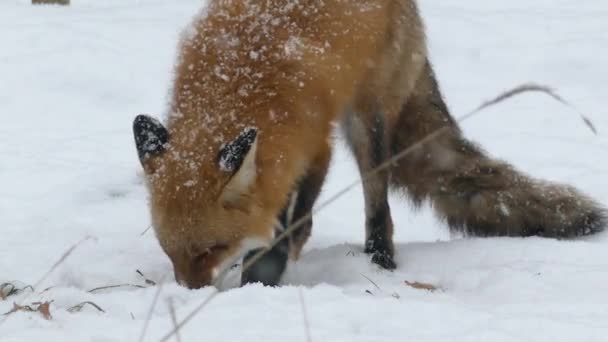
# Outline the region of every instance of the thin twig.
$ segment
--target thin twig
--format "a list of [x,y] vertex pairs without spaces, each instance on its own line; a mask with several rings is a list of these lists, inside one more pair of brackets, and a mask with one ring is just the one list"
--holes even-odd
[[[161,293],[163,287],[163,283],[161,282],[158,287],[149,310],[146,316],[146,320],[145,320],[139,340],[139,342],[141,342],[144,340],[153,312]],[[164,275],[161,281],[164,280],[165,276]]]
[[46,288],[41,292],[39,293],[41,294],[46,292],[50,290],[55,288],[56,287],[58,286],[54,285],[52,286],[50,286]]
[[[382,293],[385,293],[383,289],[376,284],[372,279],[361,273],[360,274],[360,275],[370,282],[373,285]],[[394,292],[390,296],[396,299],[400,299],[400,295],[398,293]],[[373,292],[369,290],[365,290],[365,292],[371,295],[375,295],[374,294]]]
[[173,336],[178,333],[181,328],[185,325],[204,308],[219,294],[218,290],[214,289],[214,291],[198,306],[192,311],[180,322],[169,332],[161,338],[159,342],[165,342],[169,340]]
[[174,305],[173,298],[169,297],[168,300],[169,311],[173,326],[176,331],[175,335],[176,339],[177,342],[181,342],[181,337],[178,330],[176,329],[178,324],[177,319],[176,313]]
[[544,93],[560,103],[570,108],[576,112],[588,128],[596,135],[598,132],[595,126],[589,118],[581,112],[574,106],[559,95],[550,87],[533,83],[527,83],[514,88],[505,92],[494,98],[483,103],[472,112],[478,112],[484,109],[495,105],[505,100],[523,93],[530,92],[537,92]]
[[92,289],[87,292],[92,293],[99,291],[108,289],[112,289],[124,287],[139,288],[141,289],[146,288],[150,286],[155,286],[156,282],[145,277],[143,273],[139,270],[136,270],[136,273],[142,277],[147,286],[135,284],[126,283],[122,284],[111,285],[98,287]]
[[146,234],[152,227],[152,225],[149,225],[145,230],[140,233],[140,236],[142,236]]
[[67,311],[72,313],[75,312],[79,312],[85,307],[83,306],[89,305],[93,307],[99,311],[103,313],[105,313],[105,312],[100,306],[93,302],[89,301],[85,301],[85,302],[80,303],[73,306],[67,309]]
[[126,284],[120,284],[112,285],[97,287],[87,291],[87,292],[92,293],[94,293],[102,290],[120,288],[124,287],[137,288],[144,289],[142,288],[147,288],[146,286],[124,283]]
[[32,287],[37,288],[50,274],[70,256],[74,251],[77,247],[86,241],[92,239],[92,236],[87,235],[89,236],[86,236],[82,239],[74,244],[64,252],[61,256],[52,266]]
[[303,293],[301,287],[298,288],[298,293],[302,311],[304,327],[305,327],[306,341],[308,342],[312,342],[311,332],[310,325],[309,321]]
[[154,286],[156,285],[156,282],[152,280],[151,280],[144,275],[140,270],[136,270],[136,274],[137,273],[144,279],[145,283],[149,285]]
[[368,277],[365,275],[361,273],[359,274],[366,279],[379,290],[382,291],[382,289],[373,281]]

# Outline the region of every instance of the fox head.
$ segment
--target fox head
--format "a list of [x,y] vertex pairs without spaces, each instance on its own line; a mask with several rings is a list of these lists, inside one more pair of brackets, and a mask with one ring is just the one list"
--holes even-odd
[[168,131],[158,120],[146,115],[139,115],[134,120],[133,131],[139,159],[145,172],[149,194],[152,225],[161,246],[172,262],[176,280],[181,284],[190,288],[198,288],[213,284],[217,275],[227,268],[251,249],[262,247],[270,240],[276,214],[266,210],[258,198],[256,158],[258,146],[258,131],[254,128],[247,128],[231,138],[230,142],[222,144],[207,139],[209,146],[193,145],[188,133]]

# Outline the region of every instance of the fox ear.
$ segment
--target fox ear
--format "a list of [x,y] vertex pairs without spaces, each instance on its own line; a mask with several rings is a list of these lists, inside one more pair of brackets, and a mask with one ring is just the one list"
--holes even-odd
[[133,132],[139,159],[143,167],[146,168],[146,163],[150,158],[161,154],[165,150],[169,137],[168,131],[166,129],[159,121],[154,118],[147,115],[139,115],[134,119],[133,126]]
[[218,163],[221,170],[232,174],[231,178],[225,187],[222,194],[222,199],[229,204],[233,204],[243,195],[247,193],[256,178],[257,129],[253,128],[247,128],[234,140],[226,145],[220,150],[218,158]]

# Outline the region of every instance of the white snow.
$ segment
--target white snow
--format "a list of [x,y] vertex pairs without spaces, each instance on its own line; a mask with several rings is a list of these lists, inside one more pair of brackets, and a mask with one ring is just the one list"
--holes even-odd
[[[0,0],[0,280],[36,285],[35,293],[26,292],[0,302],[0,314],[9,311],[13,305],[52,300],[52,320],[45,320],[37,313],[18,313],[0,318],[0,341],[138,341],[157,291],[159,295],[144,340],[157,341],[172,328],[170,300],[180,321],[214,292],[211,288],[191,291],[175,283],[170,262],[159,247],[149,225],[146,197],[131,131],[132,119],[141,112],[160,116],[165,107],[180,31],[200,10],[201,0],[73,0],[71,7],[31,6],[29,0]],[[221,292],[180,331],[181,341],[308,341],[363,341],[605,341],[608,334],[608,234],[578,240],[450,238],[445,225],[435,220],[428,208],[416,212],[396,196],[391,199],[396,228],[398,270],[391,273],[377,269],[362,252],[364,214],[361,189],[356,188],[317,215],[313,234],[299,262],[290,264],[282,287],[275,289],[253,285]],[[600,134],[595,137],[577,117],[576,112],[542,95],[524,95],[463,123],[464,132],[494,155],[537,177],[573,184],[603,203],[608,203],[608,120],[605,103],[608,92],[608,2],[602,0],[421,1],[420,5],[428,30],[431,54],[446,100],[456,117],[503,90],[529,80],[551,86],[595,122]],[[352,160],[340,142],[321,202],[358,177]],[[136,270],[163,285],[141,289],[128,287],[86,292],[96,287],[128,283],[146,285]],[[434,292],[410,288],[404,281],[431,283],[442,289]],[[89,306],[72,314],[66,308],[90,300],[104,309],[104,314]],[[56,269],[51,269],[69,247],[88,236]]]

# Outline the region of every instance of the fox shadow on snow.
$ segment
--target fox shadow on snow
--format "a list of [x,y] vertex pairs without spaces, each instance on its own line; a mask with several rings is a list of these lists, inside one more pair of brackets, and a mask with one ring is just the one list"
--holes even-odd
[[555,267],[568,266],[568,272],[577,272],[577,266],[572,264],[573,259],[592,264],[597,260],[597,252],[601,252],[604,243],[608,241],[608,232],[603,232],[596,235],[573,240],[560,240],[538,237],[516,238],[501,237],[497,238],[463,238],[447,241],[400,243],[395,244],[395,260],[398,267],[393,271],[387,271],[372,263],[369,255],[364,253],[362,244],[343,244],[317,249],[313,248],[303,253],[298,261],[289,263],[281,282],[282,285],[296,285],[311,286],[326,284],[340,287],[359,286],[370,286],[370,279],[379,285],[402,284],[406,281],[427,282],[436,285],[462,285],[466,288],[474,288],[486,278],[497,277],[507,279],[513,276],[520,276],[531,279],[544,271],[552,272]]

